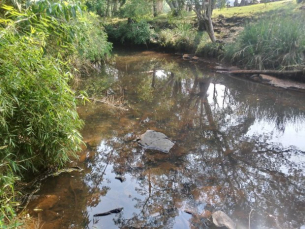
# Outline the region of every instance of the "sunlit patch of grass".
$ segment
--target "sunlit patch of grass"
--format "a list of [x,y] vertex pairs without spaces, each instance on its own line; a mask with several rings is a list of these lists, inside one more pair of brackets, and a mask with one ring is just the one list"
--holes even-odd
[[111,18],[107,18],[105,21],[106,23],[115,24],[127,21],[127,18],[124,18],[115,17]]
[[[296,6],[296,2],[292,0],[282,0],[284,1],[279,1],[267,3],[262,3],[239,7],[231,7],[223,9],[214,9],[213,12],[212,18],[216,18],[220,15],[222,15],[227,18],[235,16],[242,17],[249,17],[254,16],[261,15],[270,11],[272,11],[282,9],[288,10],[292,12],[292,11]],[[195,19],[196,21],[196,15],[193,11],[191,12],[185,12],[183,16],[178,17],[174,17],[169,14],[161,14],[157,17],[153,19],[153,22],[158,23],[167,22],[178,23],[182,21],[194,22]]]
[[289,0],[283,0],[285,1],[281,1],[266,3],[255,4],[246,6],[238,7],[233,7],[222,9],[214,9],[212,18],[216,18],[220,15],[222,15],[227,18],[235,16],[242,17],[249,17],[259,15],[272,11],[281,9],[290,10],[294,9],[296,5],[295,1]]

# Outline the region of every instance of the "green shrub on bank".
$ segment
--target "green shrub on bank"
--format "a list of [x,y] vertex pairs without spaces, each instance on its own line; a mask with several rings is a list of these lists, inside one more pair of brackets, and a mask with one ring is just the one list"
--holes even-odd
[[205,33],[199,32],[194,28],[192,24],[185,22],[181,22],[183,23],[176,23],[174,29],[169,29],[161,30],[159,33],[158,42],[161,46],[179,51],[191,53],[189,52],[195,52],[195,51],[200,43],[204,42],[207,37],[205,37]]
[[233,63],[251,68],[264,69],[293,69],[302,66],[304,67],[305,41],[305,16],[300,13],[296,13],[293,15],[287,15],[281,13],[262,18],[257,22],[250,24],[245,27],[244,31],[240,33],[235,43],[227,44],[225,47],[225,52],[224,57]]
[[151,1],[143,0],[139,0],[135,1],[126,1],[126,3],[120,9],[120,15],[125,18],[130,18],[138,20],[144,19],[148,19],[152,17],[152,3]]
[[75,33],[73,41],[73,44],[77,51],[77,53],[82,59],[89,60],[93,62],[99,61],[103,59],[111,53],[112,45],[108,40],[108,38],[103,26],[99,20],[98,16],[92,13],[88,13],[84,12],[75,19],[71,20],[69,23],[71,30]]
[[[78,131],[82,127],[82,122],[79,118],[76,110],[75,97],[68,84],[71,77],[65,65],[62,61],[51,56],[44,55],[43,49],[45,42],[45,36],[42,32],[19,36],[14,33],[15,29],[13,23],[10,26],[0,30],[1,37],[0,48],[0,70],[1,74],[0,83],[0,167],[1,176],[0,199],[1,204],[0,211],[8,218],[13,215],[11,208],[11,199],[14,195],[11,186],[14,182],[16,177],[20,176],[25,170],[30,170],[35,171],[53,165],[61,166],[69,160],[69,157],[74,155],[80,149],[81,137]],[[10,186],[11,194],[7,191]]]
[[[21,165],[25,168],[34,170],[40,167],[46,167],[48,163],[62,165],[67,161],[70,154],[77,151],[81,138],[77,130],[82,126],[76,111],[74,94],[70,89],[68,83],[71,77],[70,73],[65,71],[65,64],[59,60],[49,56],[44,56],[41,45],[37,42],[43,38],[41,33],[39,38],[30,36],[20,38],[9,35],[2,37],[0,57],[1,61],[0,69],[1,73],[0,87],[1,89],[0,106],[1,114],[0,116],[1,130],[0,138],[4,148],[1,155],[6,155],[11,154],[11,159],[18,161],[23,161]],[[18,166],[12,166],[14,170],[18,170]]]
[[[15,228],[18,223],[10,222],[15,215],[16,199],[15,182],[19,180],[29,171],[40,172],[43,168],[62,166],[79,151],[82,140],[79,131],[83,123],[79,118],[76,109],[75,95],[68,84],[73,77],[69,72],[72,68],[71,59],[98,61],[110,52],[111,46],[107,41],[107,36],[96,17],[85,12],[74,17],[67,17],[65,9],[54,17],[45,12],[50,12],[36,6],[40,3],[35,1],[35,9],[29,8],[18,11],[12,7],[0,4],[2,16],[0,20],[0,134],[0,228]],[[62,6],[66,5],[68,10],[69,8],[65,2]],[[37,13],[31,10],[40,10]]]
[[144,20],[138,22],[132,21],[128,23],[122,23],[117,26],[111,25],[113,24],[107,25],[105,27],[106,31],[110,40],[115,41],[117,41],[122,43],[139,44],[147,44],[150,40],[153,33],[154,33],[152,29],[150,29],[150,25]]

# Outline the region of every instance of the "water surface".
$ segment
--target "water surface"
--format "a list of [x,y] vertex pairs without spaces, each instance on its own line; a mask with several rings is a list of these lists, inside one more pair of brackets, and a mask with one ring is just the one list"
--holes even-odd
[[[214,68],[217,63],[206,61],[195,63],[187,62],[176,56],[148,51],[128,52],[120,51],[112,62],[106,65],[102,72],[113,79],[112,88],[106,91],[103,87],[105,80],[102,76],[92,76],[79,85],[96,96],[107,94],[109,103],[116,103],[116,107],[97,102],[78,107],[79,113],[86,123],[82,133],[87,146],[80,154],[80,160],[71,164],[81,166],[85,170],[80,173],[63,174],[45,181],[37,197],[29,206],[29,210],[42,228],[215,228],[209,217],[213,211],[220,210],[229,215],[239,228],[261,229],[266,228],[301,228],[305,223],[305,93],[278,89],[216,73]],[[145,150],[129,137],[142,134],[147,130],[155,130],[165,134],[176,144],[169,154]],[[117,208],[124,208],[120,213],[99,217],[93,215]],[[38,205],[45,210],[39,213],[30,211]]]

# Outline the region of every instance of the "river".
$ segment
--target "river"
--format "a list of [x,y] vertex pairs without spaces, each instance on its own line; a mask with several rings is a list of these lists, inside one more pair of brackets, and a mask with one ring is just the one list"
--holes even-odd
[[[176,229],[193,228],[216,228],[211,219],[212,212],[221,211],[227,214],[236,224],[238,229],[290,228],[305,229],[305,93],[279,89],[217,73],[214,66],[220,65],[213,61],[188,62],[178,56],[150,51],[115,51],[115,58],[103,68],[101,74],[89,77],[79,83],[81,88],[87,90],[96,97],[106,95],[108,104],[97,102],[93,102],[78,106],[78,113],[85,122],[85,126],[82,132],[87,147],[81,152],[79,160],[71,162],[71,166],[78,166],[85,170],[81,172],[65,173],[46,179],[28,206],[29,213],[32,217],[34,227],[47,229],[54,228],[172,228]],[[147,130],[153,130],[164,133],[175,145],[168,154],[144,149],[133,140]],[[105,75],[112,79],[111,88],[106,90]],[[117,208],[117,213],[94,217],[93,215],[108,212]]]

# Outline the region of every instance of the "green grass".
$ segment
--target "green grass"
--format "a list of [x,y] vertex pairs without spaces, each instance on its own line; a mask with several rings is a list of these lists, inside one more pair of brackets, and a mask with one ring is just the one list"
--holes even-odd
[[283,0],[285,1],[281,1],[266,3],[255,4],[241,7],[233,7],[222,9],[215,9],[213,12],[213,18],[217,18],[220,14],[227,18],[228,17],[238,16],[239,17],[249,17],[261,15],[268,12],[281,9],[289,10],[294,9],[296,5],[295,1],[289,0]]
[[[285,1],[281,1],[266,3],[255,4],[241,7],[233,7],[221,9],[215,9],[213,12],[212,18],[216,18],[220,15],[222,15],[227,18],[235,16],[242,17],[247,17],[258,16],[268,12],[281,9],[290,10],[294,9],[296,6],[296,2],[293,0],[283,0]],[[167,14],[161,14],[157,17],[152,20],[152,22],[157,23],[167,22],[180,23],[178,22],[183,21],[194,22],[196,19],[196,14],[193,12],[185,12],[182,17],[172,17],[171,15]]]
[[182,16],[175,17],[170,14],[161,14],[154,18],[153,18],[152,22],[155,23],[173,23],[190,22],[194,23],[194,20],[196,20],[196,14],[193,12],[184,12],[182,15]]
[[253,23],[246,25],[245,29],[241,32],[234,43],[225,45],[225,59],[229,60],[232,63],[249,68],[264,69],[302,69],[305,65],[305,24],[304,26],[305,17],[304,13],[300,11],[295,11],[291,14],[292,11],[275,11],[265,15]]

